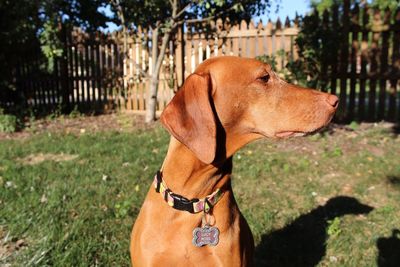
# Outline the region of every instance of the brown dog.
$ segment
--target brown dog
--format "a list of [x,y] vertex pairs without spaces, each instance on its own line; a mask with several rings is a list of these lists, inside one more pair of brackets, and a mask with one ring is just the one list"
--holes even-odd
[[[149,191],[133,228],[130,248],[132,263],[135,267],[150,266],[251,266],[254,247],[253,239],[249,226],[240,212],[233,195],[230,181],[232,166],[232,155],[239,149],[251,141],[264,137],[285,137],[303,135],[317,130],[327,125],[333,116],[338,104],[338,98],[333,95],[289,84],[280,79],[271,69],[269,65],[256,60],[234,57],[217,57],[205,61],[186,80],[183,86],[165,109],[161,116],[161,122],[172,135],[167,154],[162,167],[162,182],[154,182],[159,192],[161,184],[168,187],[171,191],[191,199],[209,196],[218,189],[223,193],[216,203],[210,203],[207,217],[203,212],[191,213],[169,206],[163,198],[170,200],[170,192],[159,194],[152,185]],[[218,243],[200,247],[193,245],[197,235],[193,233],[195,228],[204,226],[207,222],[219,230]],[[207,233],[201,233],[200,237],[207,241]],[[201,221],[205,216],[206,222]]]

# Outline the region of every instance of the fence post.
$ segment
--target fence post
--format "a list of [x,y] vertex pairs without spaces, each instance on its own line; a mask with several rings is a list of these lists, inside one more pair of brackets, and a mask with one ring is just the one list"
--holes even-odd
[[384,10],[384,17],[380,28],[382,37],[381,49],[380,58],[380,71],[379,94],[378,114],[377,115],[378,120],[381,120],[385,118],[386,96],[387,74],[388,69],[389,39],[389,29],[391,13],[389,9]]
[[61,58],[60,59],[60,74],[55,74],[62,76],[57,78],[61,83],[61,89],[62,103],[61,101],[63,112],[68,113],[71,111],[70,98],[69,100],[70,94],[69,86],[68,63],[68,58],[67,52],[68,50],[67,31],[65,27],[62,23],[60,23],[59,28],[60,38],[63,45],[63,53]]
[[350,4],[349,0],[344,0],[343,7],[342,24],[343,22],[342,31],[342,35],[340,57],[340,93],[339,116],[339,120],[343,119],[347,120],[347,92],[347,74],[349,47],[349,12]]

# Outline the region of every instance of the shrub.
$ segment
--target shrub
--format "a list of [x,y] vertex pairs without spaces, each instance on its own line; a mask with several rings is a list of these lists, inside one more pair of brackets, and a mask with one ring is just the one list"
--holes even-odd
[[[297,63],[293,61],[284,53],[286,52],[282,49],[275,52],[277,53],[273,55],[265,55],[257,56],[256,59],[268,64],[272,66],[271,67],[279,76],[285,80],[290,83],[297,84],[303,80],[298,80],[298,77],[297,72],[292,72],[293,68],[292,65]],[[289,62],[287,63],[285,67],[284,67],[279,70],[277,70],[278,62],[278,60],[282,60],[286,57],[289,58]],[[299,83],[303,86],[305,84]]]
[[0,112],[0,132],[11,133],[16,131],[17,127],[17,120],[16,116],[12,115],[2,114]]
[[72,118],[77,118],[81,116],[82,116],[82,115],[79,110],[77,105],[75,105],[73,110],[70,112],[69,117]]
[[[331,22],[323,22],[324,13],[319,13],[315,8],[313,12],[299,19],[300,32],[295,40],[298,51],[298,58],[293,61],[288,57],[287,64],[277,73],[288,82],[311,88],[321,88],[327,90],[329,83],[329,78],[333,69],[327,67],[330,63],[337,59],[339,52],[340,41],[342,38],[341,31],[331,26]],[[259,60],[269,63],[272,67],[276,66],[278,58],[285,56],[284,51],[277,50],[276,55],[268,56],[260,56]]]
[[270,67],[274,70],[276,70],[277,62],[276,56],[274,55],[268,55],[264,54],[266,55],[257,56],[256,59],[268,64],[272,66]]

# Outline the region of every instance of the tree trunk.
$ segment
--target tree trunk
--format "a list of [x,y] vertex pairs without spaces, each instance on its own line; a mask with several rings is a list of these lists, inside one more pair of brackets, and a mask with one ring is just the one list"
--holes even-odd
[[158,85],[158,77],[159,75],[155,73],[151,76],[149,92],[147,99],[146,113],[146,117],[145,120],[147,124],[156,120],[157,97]]
[[158,87],[159,81],[159,76],[162,64],[166,51],[166,49],[172,33],[172,29],[165,32],[163,37],[160,51],[158,52],[157,39],[158,41],[158,27],[153,32],[152,42],[153,48],[152,53],[153,61],[152,59],[153,70],[150,81],[150,87],[147,96],[146,111],[146,115],[145,119],[146,123],[150,123],[156,120],[157,96]]

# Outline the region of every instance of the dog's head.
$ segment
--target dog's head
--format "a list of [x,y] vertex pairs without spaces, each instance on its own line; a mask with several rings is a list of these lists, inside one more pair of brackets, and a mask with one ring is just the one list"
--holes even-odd
[[[256,60],[236,57],[219,57],[210,59],[199,65],[195,72],[186,79],[183,86],[177,93],[165,109],[161,116],[161,122],[174,137],[189,148],[200,160],[206,163],[213,163],[216,159],[217,144],[224,147],[224,158],[230,157],[233,153],[250,141],[263,137],[281,137],[297,136],[316,131],[329,123],[335,113],[338,103],[338,98],[333,95],[289,84],[282,80],[272,71],[271,66]],[[223,136],[223,140],[219,140],[218,136]],[[223,130],[223,134],[216,133]]]

